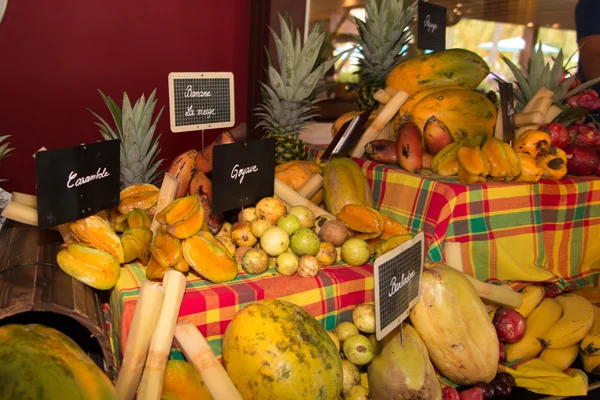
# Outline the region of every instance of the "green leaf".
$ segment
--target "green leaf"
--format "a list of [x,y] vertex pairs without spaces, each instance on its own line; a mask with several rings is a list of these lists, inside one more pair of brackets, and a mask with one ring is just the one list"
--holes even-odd
[[274,90],[278,97],[282,98],[286,98],[286,92],[283,80],[277,72],[272,66],[268,66],[268,72],[270,88]]
[[152,121],[152,115],[154,111],[157,102],[156,100],[151,103],[147,103],[147,105],[142,112],[141,118],[137,123],[137,135],[138,135],[137,139],[140,144],[148,134],[148,131]]
[[[113,130],[104,119],[97,114],[93,111],[89,109],[87,110],[93,115],[99,120],[100,120],[102,124],[96,123],[95,123],[98,127],[103,126],[108,133],[110,134],[110,138],[113,139],[118,139],[120,138],[118,133],[114,132]],[[106,137],[105,138],[105,140],[109,140]],[[102,130],[101,133],[102,135]]]
[[[122,121],[123,127],[124,133],[123,131],[124,136],[128,134],[126,131],[126,124],[127,126],[129,120],[134,121],[132,107],[129,99],[126,93],[125,92],[123,96],[122,113]],[[135,124],[133,125],[134,129],[132,132],[134,133],[134,138],[138,136],[135,135]]]
[[[128,149],[136,143],[136,132],[135,127],[133,121],[133,119],[126,119],[124,123],[125,123],[124,128],[124,134],[122,140],[126,149]],[[129,160],[127,163],[129,164]]]
[[[278,66],[281,70],[282,67],[283,61],[283,45],[280,39],[274,31],[269,27],[271,31],[276,47]],[[269,65],[272,65],[272,62],[268,49],[265,49],[266,51],[269,62]]]
[[589,88],[600,82],[600,77],[587,81],[569,92],[564,96],[564,98],[568,98],[576,94],[580,93],[580,92]]
[[[297,67],[294,85],[297,88],[312,72],[318,59],[321,47],[325,37],[325,33],[320,33],[317,38],[310,42],[307,41],[303,50],[302,51],[300,60]],[[293,97],[296,97],[295,93]]]
[[527,81],[525,77],[521,71],[512,61],[502,54],[499,55],[505,63],[509,68],[513,74],[516,80],[517,84],[521,90],[525,99],[530,99],[533,97],[532,90]]
[[551,90],[552,90],[550,83],[550,65],[546,64],[539,79],[540,88],[543,87],[547,88]]
[[118,132],[119,136],[122,136],[122,111],[117,105],[111,97],[105,96],[103,92],[98,89],[98,90],[103,100],[107,106],[110,112],[116,127],[116,131]]
[[589,114],[588,110],[581,108],[573,108],[561,105],[558,106],[563,110],[561,114],[556,118],[556,121],[560,122],[568,126],[569,125],[578,120],[582,117]]
[[561,48],[553,64],[550,76],[550,80],[553,84],[553,87],[549,88],[550,90],[555,91],[559,87],[564,67],[563,68],[564,56]]

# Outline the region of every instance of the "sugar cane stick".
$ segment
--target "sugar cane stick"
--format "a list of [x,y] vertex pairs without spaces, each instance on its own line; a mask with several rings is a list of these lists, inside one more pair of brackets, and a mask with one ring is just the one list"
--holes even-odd
[[500,140],[504,140],[503,115],[502,111],[497,113],[497,118],[496,123],[494,129],[494,136]]
[[538,91],[532,98],[525,106],[521,112],[525,112],[534,111],[534,107],[536,102],[541,98],[551,98],[554,96],[554,92],[551,91],[545,87],[541,87]]
[[9,200],[6,205],[0,216],[22,223],[34,226],[38,226],[38,217],[37,210],[19,203]]
[[159,194],[159,197],[157,201],[155,216],[154,217],[150,228],[154,235],[156,235],[161,224],[156,220],[156,215],[161,211],[168,205],[175,200],[179,184],[178,180],[171,174],[165,173]]
[[559,107],[555,105],[552,105],[549,109],[545,117],[544,122],[545,123],[550,123],[557,117],[561,114],[563,110]]
[[534,105],[532,111],[536,111],[542,113],[544,117],[548,112],[548,111],[552,105],[552,98],[544,97],[542,97],[537,100]]
[[274,186],[274,191],[275,195],[283,201],[293,206],[305,206],[313,211],[316,217],[323,215],[329,216],[335,219],[336,217],[316,205],[309,200],[303,197],[291,188],[286,185],[277,179],[275,179]]
[[540,125],[544,123],[544,115],[539,111],[532,111],[528,112],[519,113],[515,115],[515,126],[520,127],[528,125]]
[[175,329],[175,341],[182,351],[188,361],[193,364],[196,369],[200,374],[211,395],[214,400],[241,400],[242,398],[222,365],[217,359],[206,340],[196,327],[189,321],[178,323]]
[[125,348],[123,363],[116,384],[116,388],[117,398],[121,400],[130,400],[134,398],[142,373],[154,327],[155,327],[163,301],[164,293],[163,287],[159,284],[153,283],[145,280],[142,284],[134,313],[131,327]]
[[[483,282],[467,274],[464,274],[473,285],[476,291],[481,298],[495,303],[517,308],[521,306],[522,300],[522,294],[514,291],[507,287],[497,286]],[[446,264],[451,267],[456,269],[464,273],[461,250],[459,242],[446,242],[444,245],[444,255],[446,259]]]
[[37,198],[36,196],[18,192],[13,192],[11,196],[11,200],[17,203],[27,206],[31,208],[37,209]]
[[311,199],[323,186],[323,178],[321,174],[315,173],[305,182],[303,186],[299,188],[298,193],[303,197],[307,199]]
[[373,98],[377,101],[382,104],[386,104],[390,100],[392,96],[387,92],[383,89],[379,89],[373,96]]
[[523,134],[526,131],[531,130],[535,130],[539,129],[540,125],[527,125],[522,127],[521,127],[516,130],[515,137],[516,138]]
[[377,136],[381,131],[394,117],[401,107],[409,97],[408,93],[401,90],[396,93],[384,107],[380,110],[375,118],[367,128],[354,148],[351,153],[351,156],[356,157],[361,157],[363,154],[365,145],[373,140],[375,140]]
[[71,223],[67,223],[56,226],[56,228],[59,232],[64,242],[66,242],[72,238],[71,233]]
[[377,140],[390,140],[391,132],[391,122],[387,124],[386,125],[377,136],[376,139]]
[[145,364],[139,389],[137,399],[142,400],[160,400],[162,392],[164,380],[164,373],[172,345],[175,327],[182,299],[185,291],[186,279],[182,273],[174,270],[169,270],[163,277],[164,297],[159,314],[150,343],[147,360]]

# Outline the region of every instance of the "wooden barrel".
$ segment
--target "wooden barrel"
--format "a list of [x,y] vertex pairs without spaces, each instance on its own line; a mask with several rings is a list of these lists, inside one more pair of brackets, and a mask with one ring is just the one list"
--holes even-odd
[[0,230],[0,324],[15,323],[40,323],[61,331],[71,337],[112,379],[114,360],[102,310],[101,293],[72,278],[61,270],[56,263],[56,257],[62,240],[59,234],[53,231],[40,231],[34,227],[7,220]]

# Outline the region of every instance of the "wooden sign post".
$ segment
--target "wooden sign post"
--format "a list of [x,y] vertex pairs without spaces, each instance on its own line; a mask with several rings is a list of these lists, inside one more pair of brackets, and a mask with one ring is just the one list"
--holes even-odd
[[234,92],[234,79],[232,73],[170,73],[168,78],[170,115],[170,126],[173,133],[189,131],[232,127],[235,123]]
[[35,159],[36,173],[38,227],[42,230],[83,218],[119,204],[120,184],[120,145],[119,140],[110,140],[68,148],[49,150],[38,152]]
[[403,243],[393,250],[376,259],[374,265],[374,294],[376,317],[376,339],[380,340],[396,328],[408,317],[410,309],[418,302],[420,294],[420,284],[422,276],[424,259],[424,235],[422,231],[413,238]]

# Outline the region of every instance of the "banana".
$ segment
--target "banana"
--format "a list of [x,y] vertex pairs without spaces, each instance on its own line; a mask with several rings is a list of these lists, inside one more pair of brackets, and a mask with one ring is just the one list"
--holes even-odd
[[526,321],[527,327],[523,338],[519,341],[513,344],[508,344],[505,346],[508,362],[516,361],[520,359],[536,357],[543,349],[538,337],[542,336],[552,328],[554,324],[560,320],[562,315],[562,309],[556,300],[549,298],[544,298],[541,302],[529,316]]
[[600,304],[600,288],[590,287],[585,287],[577,289],[576,289],[568,293],[578,295],[585,298],[593,304]]
[[563,349],[555,349],[547,348],[543,350],[539,357],[542,360],[561,371],[563,371],[570,367],[576,359],[579,352],[579,348],[578,343],[574,345]]
[[569,294],[563,294],[555,298],[561,307],[563,312],[562,318],[546,333],[539,336],[539,340],[542,346],[550,348],[564,348],[569,347],[579,342],[585,337],[592,327],[594,316],[593,306],[588,300],[580,296]]
[[545,290],[543,286],[539,285],[529,285],[522,289],[523,301],[521,306],[516,309],[525,319],[530,315],[543,299],[545,294]]
[[583,368],[586,373],[597,375],[600,375],[600,354],[593,355],[589,355],[582,352],[580,352],[583,364]]
[[197,154],[196,150],[189,150],[175,158],[168,170],[168,173],[172,174],[179,182],[176,198],[183,197],[188,191],[193,172],[196,166],[196,158]]
[[582,352],[589,355],[600,354],[600,307],[593,306],[594,314],[594,321],[591,329],[581,342],[580,345]]

